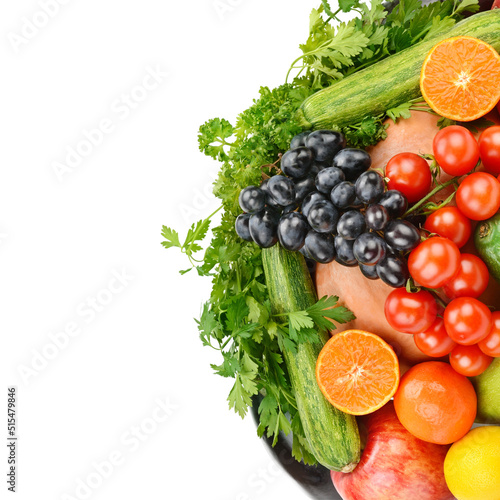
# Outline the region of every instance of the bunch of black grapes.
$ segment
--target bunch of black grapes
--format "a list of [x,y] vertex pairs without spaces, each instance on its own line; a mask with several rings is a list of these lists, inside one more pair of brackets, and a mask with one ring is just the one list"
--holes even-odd
[[334,260],[345,266],[359,266],[363,275],[370,279],[379,279],[393,287],[403,287],[409,276],[405,255],[419,244],[420,236],[419,231],[412,223],[401,218],[409,206],[406,197],[397,190],[386,190],[383,177],[377,171],[369,170],[371,159],[367,152],[360,149],[346,148],[345,139],[339,132],[328,130],[320,130],[312,132],[304,132],[294,137],[287,152],[283,154],[280,165],[281,173],[263,181],[260,187],[250,186],[242,190],[239,197],[239,204],[244,213],[237,217],[235,226],[237,234],[244,240],[255,242],[259,247],[268,248],[279,242],[288,251],[299,251],[306,257],[320,263],[328,263]]

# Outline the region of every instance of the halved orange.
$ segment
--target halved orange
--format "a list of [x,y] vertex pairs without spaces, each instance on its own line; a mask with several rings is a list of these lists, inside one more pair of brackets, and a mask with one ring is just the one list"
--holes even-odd
[[422,95],[431,108],[439,114],[447,118],[460,121],[471,121],[483,116],[494,108],[500,98],[500,56],[492,46],[478,39],[472,37],[462,36],[447,39],[434,46],[427,56],[423,64],[420,79],[420,87]]
[[397,390],[400,376],[398,359],[392,347],[381,338],[375,334],[361,330],[347,330],[333,336],[324,346],[318,357],[316,367],[316,378],[321,391],[331,404],[343,412],[354,415],[364,415],[375,411],[389,401]]

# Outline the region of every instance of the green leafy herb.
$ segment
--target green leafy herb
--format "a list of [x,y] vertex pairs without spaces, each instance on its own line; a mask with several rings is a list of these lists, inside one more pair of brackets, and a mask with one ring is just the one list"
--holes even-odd
[[[193,255],[197,252],[201,251],[202,247],[197,242],[203,241],[207,233],[210,226],[211,218],[222,208],[222,206],[204,220],[201,220],[191,226],[185,238],[184,243],[180,243],[178,232],[166,226],[163,226],[162,231],[162,236],[166,239],[160,243],[166,248],[176,247],[186,254],[193,267],[196,260]],[[180,271],[182,275],[191,270],[191,268],[184,271]]]
[[339,298],[335,296],[325,296],[320,299],[314,304],[305,310],[291,312],[284,314],[288,319],[287,323],[279,326],[282,335],[279,340],[281,345],[291,352],[297,352],[297,345],[301,343],[313,343],[319,341],[318,331],[331,330],[337,328],[333,322],[340,323],[345,323],[356,318],[351,311],[344,307],[336,306]]
[[400,105],[394,108],[389,109],[386,113],[388,117],[392,119],[395,124],[397,120],[399,118],[410,118],[411,115],[410,110],[411,106],[412,108],[412,103],[408,102]]

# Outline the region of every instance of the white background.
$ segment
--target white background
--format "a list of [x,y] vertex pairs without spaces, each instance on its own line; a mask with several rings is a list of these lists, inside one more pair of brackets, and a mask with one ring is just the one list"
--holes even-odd
[[[217,164],[198,152],[197,129],[205,120],[218,116],[231,120],[250,105],[261,85],[276,86],[283,83],[289,64],[299,54],[298,45],[307,39],[309,11],[320,2],[303,0],[197,0],[191,1],[145,0],[44,0],[53,6],[50,20],[40,12],[43,0],[3,0],[0,9],[1,62],[0,95],[0,316],[2,381],[0,401],[2,427],[6,425],[6,386],[18,385],[18,499],[54,500],[84,497],[85,489],[77,485],[90,481],[93,486],[86,498],[105,499],[118,498],[236,500],[307,497],[297,485],[276,467],[256,433],[251,417],[243,421],[227,408],[226,398],[232,382],[214,375],[209,365],[220,360],[216,352],[201,346],[194,321],[210,292],[210,281],[191,274],[181,277],[177,270],[189,267],[184,255],[161,247],[160,227],[165,223],[185,234],[190,224],[210,213],[219,204],[208,194]],[[53,165],[65,163],[69,149],[81,148],[88,155],[70,170],[56,173]],[[111,459],[121,457],[105,479],[96,477],[95,466]],[[103,124],[108,133],[94,136],[95,146],[85,149],[85,135]],[[158,408],[158,397],[174,408],[163,423],[154,422],[166,414]],[[131,434],[141,425],[148,431],[141,442]],[[158,82],[146,79],[147,90],[139,88],[150,71],[156,71]],[[91,314],[89,301],[94,299],[107,303]],[[6,470],[6,447],[0,455],[2,479]],[[80,334],[69,337],[60,332],[77,327]],[[112,280],[114,272],[123,275],[124,286]],[[2,499],[8,485],[1,479]],[[64,345],[54,351],[54,338]],[[128,94],[138,99],[125,105]]]

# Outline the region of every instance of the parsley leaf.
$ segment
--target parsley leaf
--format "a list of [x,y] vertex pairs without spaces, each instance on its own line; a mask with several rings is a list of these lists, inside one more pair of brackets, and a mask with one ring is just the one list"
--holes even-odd
[[395,124],[398,118],[410,118],[411,115],[410,110],[412,103],[410,102],[406,102],[388,110],[386,113],[388,117],[392,119]]
[[222,209],[222,205],[204,220],[201,220],[191,226],[183,243],[180,243],[178,232],[166,226],[162,226],[162,236],[166,239],[160,243],[164,246],[164,248],[178,247],[181,251],[187,255],[193,267],[179,272],[184,275],[194,267],[196,267],[194,254],[202,250],[202,247],[197,243],[204,240],[209,229],[210,225],[211,219],[216,213]]
[[178,232],[166,226],[163,226],[162,231],[162,235],[165,239],[166,240],[161,243],[165,248],[175,247],[182,248],[182,245],[180,244]]
[[348,12],[352,10],[354,8],[358,8],[360,3],[359,0],[339,0],[339,5],[340,9],[344,12]]
[[338,296],[324,296],[306,310],[290,312],[285,314],[288,318],[289,335],[292,340],[298,343],[318,340],[317,335],[317,330],[331,330],[336,328],[333,322],[344,323],[354,320],[355,316],[350,310],[342,306],[337,306]]
[[454,5],[454,14],[466,13],[467,12],[473,13],[479,11],[480,7],[479,3],[475,0],[466,0],[458,1],[460,0],[455,0]]
[[304,328],[313,328],[314,323],[307,310],[305,311],[299,311],[288,313],[288,315],[290,326],[297,330]]
[[211,157],[220,161],[224,161],[229,158],[224,150],[224,147],[230,147],[230,143],[226,140],[233,135],[234,129],[232,125],[227,120],[217,118],[207,122],[203,125],[200,128],[198,139],[200,151]]

